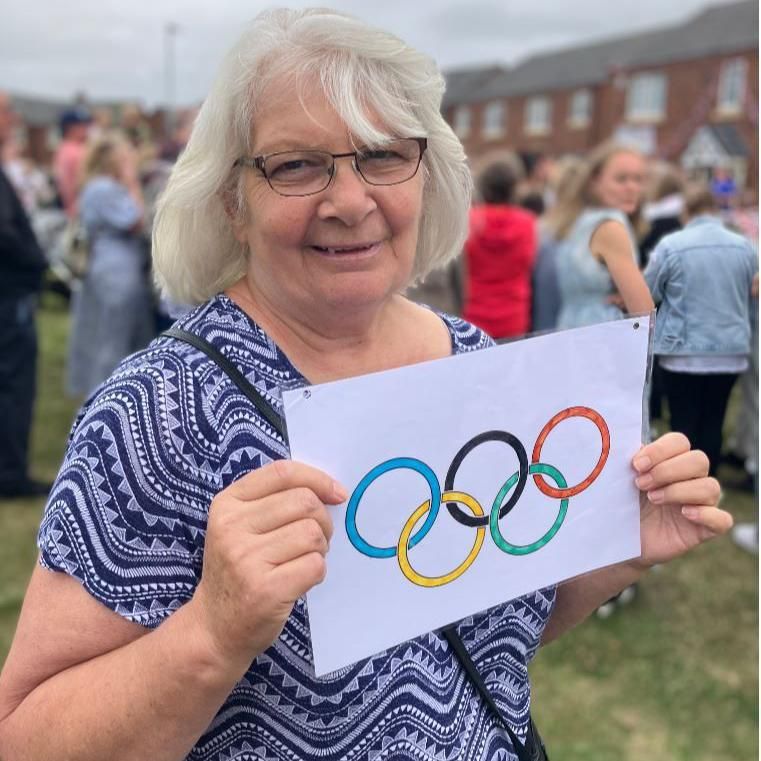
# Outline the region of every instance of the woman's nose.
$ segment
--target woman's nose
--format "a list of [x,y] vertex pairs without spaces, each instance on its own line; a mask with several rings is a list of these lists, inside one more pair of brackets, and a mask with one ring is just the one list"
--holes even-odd
[[356,167],[354,158],[350,160],[337,160],[330,184],[323,193],[318,210],[318,215],[321,219],[338,218],[346,224],[352,226],[360,222],[369,214],[378,207],[373,196],[373,187],[365,182]]

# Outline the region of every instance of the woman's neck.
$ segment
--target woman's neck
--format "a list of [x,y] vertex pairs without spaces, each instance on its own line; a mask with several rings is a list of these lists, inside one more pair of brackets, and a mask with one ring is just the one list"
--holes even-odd
[[401,296],[392,296],[380,304],[349,311],[342,310],[340,315],[295,313],[270,302],[265,294],[245,276],[225,292],[241,308],[272,338],[298,370],[312,382],[322,382],[364,373],[387,366],[389,348],[393,351],[393,342],[386,338],[394,333],[393,326],[397,311],[403,309]]

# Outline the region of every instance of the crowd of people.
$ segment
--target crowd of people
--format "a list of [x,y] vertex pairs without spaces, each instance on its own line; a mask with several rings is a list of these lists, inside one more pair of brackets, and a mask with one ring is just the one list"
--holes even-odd
[[675,165],[647,159],[632,147],[607,142],[583,157],[573,156],[542,160],[544,185],[522,174],[520,157],[488,166],[476,180],[477,199],[470,213],[470,229],[456,277],[440,279],[436,290],[422,288],[420,297],[443,308],[453,302],[462,303],[462,315],[498,340],[514,340],[533,333],[584,326],[658,309],[649,410],[652,422],[685,433],[709,455],[713,475],[725,455],[734,462],[740,457],[749,479],[742,486],[752,489],[757,473],[757,428],[733,439],[732,451],[723,453],[722,431],[730,392],[740,377],[744,390],[737,421],[740,426],[752,425],[758,403],[750,392],[757,365],[758,231],[746,228],[747,217],[728,201],[725,185],[689,179]]
[[[85,398],[37,536],[40,552],[0,684],[0,753],[4,758],[159,759],[249,757],[340,759],[399,742],[398,757],[414,755],[418,735],[449,758],[544,758],[531,717],[527,665],[539,647],[566,632],[656,566],[730,530],[733,520],[718,504],[716,425],[723,417],[729,389],[749,365],[756,255],[752,244],[724,224],[711,190],[677,187],[680,229],[654,241],[643,273],[638,245],[650,232],[644,199],[651,176],[644,158],[632,148],[605,144],[587,156],[554,162],[539,156],[491,167],[477,178],[478,197],[471,205],[473,179],[462,146],[440,114],[443,80],[432,60],[387,33],[330,10],[263,12],[231,50],[189,133],[172,141],[171,172],[156,167],[140,120],[97,127],[81,107],[61,116],[63,138],[54,163],[57,196],[70,225],[83,229],[87,263],[72,286],[69,390]],[[646,442],[632,460],[632,480],[640,491],[642,556],[527,595],[450,626],[448,635],[434,631],[317,680],[311,663],[305,593],[324,578],[333,524],[330,509],[349,495],[328,473],[288,459],[288,438],[280,422],[283,391],[469,352],[540,330],[575,327],[651,310],[658,304],[655,343],[675,431]],[[15,403],[3,389],[4,437],[16,437],[16,451],[0,446],[2,495],[39,494],[50,487],[30,479],[25,449],[34,390],[34,308],[47,262],[16,190],[0,171],[1,276],[4,316],[0,386],[23,365]],[[428,310],[402,293],[459,258],[464,270],[459,300],[465,319]],[[175,324],[185,331],[142,346],[156,333],[154,280],[169,305],[194,305]],[[0,98],[0,142],[10,133],[11,109]]]
[[[644,157],[633,148],[608,142],[587,154],[556,157],[525,152],[491,165],[478,175],[467,240],[456,262],[407,290],[411,298],[449,313],[460,314],[498,340],[513,340],[533,333],[580,326],[648,311],[663,301],[660,328],[668,315],[690,313],[690,322],[677,327],[670,316],[668,348],[662,339],[657,345],[650,392],[651,421],[664,420],[666,398],[671,428],[689,434],[709,455],[713,474],[723,456],[746,469],[745,487],[752,489],[758,466],[755,429],[732,438],[730,451],[723,454],[721,434],[728,398],[735,381],[757,374],[757,295],[757,219],[738,203],[738,190],[726,168],[719,167],[710,182],[690,182],[677,166]],[[4,176],[30,221],[30,238],[40,242],[44,260],[53,271],[51,287],[64,289],[71,298],[72,329],[67,364],[67,392],[82,400],[99,387],[124,358],[143,347],[187,309],[156,292],[151,273],[151,235],[157,202],[174,164],[188,140],[196,110],[181,111],[168,139],[157,140],[137,108],[126,106],[117,125],[109,109],[91,109],[80,102],[60,114],[60,140],[49,168],[36,166],[23,156],[13,128],[7,128],[2,150]],[[694,284],[706,281],[696,274],[686,302],[674,305],[674,294],[683,287],[670,269],[650,261],[660,241],[687,226],[700,228],[691,235],[695,247],[709,246],[713,258],[705,264],[716,293],[701,295]],[[33,482],[19,460],[0,481],[0,492],[43,491],[46,485]],[[742,430],[756,405],[750,382],[743,380],[743,405],[737,421]],[[742,263],[730,268],[723,244],[741,251]],[[29,402],[24,400],[22,431],[30,426]],[[696,343],[696,331],[709,331],[708,343]],[[13,121],[10,101],[3,95],[9,123]],[[28,395],[35,384],[19,380]],[[81,240],[83,260],[74,258]],[[32,356],[29,346],[17,356]],[[677,381],[690,382],[691,392]]]
[[35,384],[36,358],[35,307],[44,286],[62,293],[70,302],[71,324],[66,373],[66,393],[82,402],[108,377],[125,357],[146,346],[153,337],[170,325],[183,309],[164,300],[153,286],[151,268],[151,233],[157,198],[166,183],[169,173],[187,140],[196,110],[190,109],[178,113],[168,137],[153,136],[147,122],[136,107],[126,106],[116,124],[109,109],[90,109],[80,101],[61,113],[58,124],[60,139],[48,166],[37,165],[24,155],[17,137],[18,117],[7,94],[0,94],[0,148],[2,152],[2,199],[4,259],[0,263],[5,308],[15,317],[5,321],[2,379],[9,393],[0,396],[5,419],[0,450],[0,494],[8,497],[47,494],[51,485],[33,478],[29,472],[28,449]]
[[[730,451],[723,453],[721,435],[728,397],[737,379],[756,374],[757,279],[748,285],[757,268],[757,219],[738,203],[739,192],[727,169],[719,166],[710,182],[690,182],[677,166],[644,157],[633,148],[609,143],[585,155],[554,156],[524,152],[489,166],[477,177],[468,238],[457,261],[408,290],[411,298],[450,313],[460,314],[498,340],[510,340],[539,332],[586,325],[647,311],[665,301],[661,316],[687,312],[696,316],[681,327],[682,338],[658,344],[650,391],[650,420],[665,420],[667,398],[670,426],[691,436],[709,454],[713,474],[724,455],[747,472],[746,488],[753,488],[757,467],[756,429],[732,438]],[[67,363],[67,392],[82,400],[98,388],[124,358],[141,348],[186,310],[155,291],[151,270],[151,234],[157,201],[175,161],[188,141],[196,110],[181,111],[168,138],[155,139],[137,107],[126,106],[117,125],[109,109],[91,109],[81,102],[64,111],[59,118],[60,140],[49,168],[35,166],[24,155],[11,127],[2,145],[3,170],[53,271],[52,283],[71,295],[72,330]],[[743,265],[730,270],[721,244],[712,245],[707,271],[721,273],[722,286],[708,299],[692,287],[686,304],[673,305],[674,294],[681,286],[673,277],[665,289],[666,268],[649,263],[660,240],[684,228],[701,224],[697,217],[709,217],[715,222],[692,233],[694,246],[721,236],[742,250]],[[0,482],[0,493],[42,491],[47,487],[30,479],[20,457]],[[741,381],[743,404],[736,421],[742,429],[757,404],[748,380]],[[695,330],[710,331],[709,346],[695,344]],[[29,401],[24,401],[22,431],[30,426]],[[84,260],[73,256],[81,240]],[[728,292],[734,292],[732,305],[724,305]],[[35,384],[23,380],[27,396]],[[692,383],[689,394],[679,380]],[[17,356],[32,356],[29,346]]]

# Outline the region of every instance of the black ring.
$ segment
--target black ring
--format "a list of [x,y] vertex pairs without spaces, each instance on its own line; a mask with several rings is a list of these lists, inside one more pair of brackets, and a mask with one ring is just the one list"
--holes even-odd
[[[507,515],[518,501],[527,482],[529,466],[526,450],[519,439],[511,433],[505,431],[495,430],[482,433],[469,440],[457,453],[452,461],[445,478],[445,491],[453,491],[456,474],[465,457],[477,446],[488,441],[500,441],[509,445],[515,452],[519,461],[519,479],[512,494],[505,504],[501,506],[499,513],[500,520]],[[447,502],[446,506],[451,516],[461,524],[472,527],[485,526],[489,524],[489,515],[479,516],[467,515],[456,502]]]

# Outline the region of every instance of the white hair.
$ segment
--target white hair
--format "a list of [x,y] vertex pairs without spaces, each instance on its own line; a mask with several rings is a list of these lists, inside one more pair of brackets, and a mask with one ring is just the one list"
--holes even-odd
[[[355,138],[371,146],[392,136],[426,136],[429,144],[422,163],[425,179],[418,241],[411,284],[459,254],[466,236],[472,183],[463,148],[439,111],[445,83],[435,63],[391,34],[375,29],[352,17],[328,9],[276,9],[259,14],[228,54],[195,122],[189,141],[173,170],[158,205],[153,237],[154,274],[162,292],[180,303],[199,304],[230,285],[245,273],[248,251],[234,236],[230,217],[245,213],[242,172],[233,166],[238,157],[250,154],[262,96],[271,84],[294,83],[299,94],[309,82],[319,81],[327,98]],[[386,133],[372,120],[375,115],[390,132]]]

